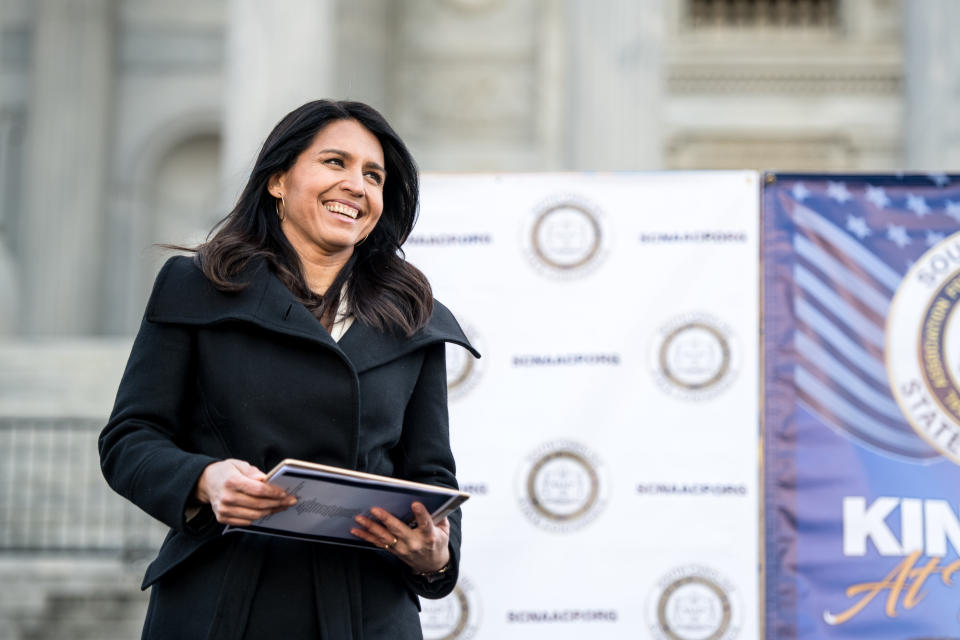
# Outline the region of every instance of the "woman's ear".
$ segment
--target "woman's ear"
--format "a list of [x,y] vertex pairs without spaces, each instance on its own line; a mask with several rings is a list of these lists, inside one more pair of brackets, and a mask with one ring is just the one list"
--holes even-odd
[[282,198],[284,194],[283,182],[284,174],[278,173],[270,177],[267,185],[269,194],[276,198]]

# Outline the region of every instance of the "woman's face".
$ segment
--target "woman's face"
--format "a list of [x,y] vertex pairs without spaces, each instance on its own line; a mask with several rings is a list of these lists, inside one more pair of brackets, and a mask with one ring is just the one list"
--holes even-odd
[[355,120],[336,120],[318,132],[309,147],[300,154],[290,169],[271,178],[267,188],[275,198],[283,197],[281,229],[302,259],[350,256],[355,245],[372,232],[381,215],[383,207],[383,186],[386,176],[383,150],[376,136]]

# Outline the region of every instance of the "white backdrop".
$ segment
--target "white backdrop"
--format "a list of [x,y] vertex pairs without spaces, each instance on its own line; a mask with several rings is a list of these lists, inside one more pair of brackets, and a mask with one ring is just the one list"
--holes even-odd
[[406,246],[407,257],[429,275],[436,297],[452,310],[484,358],[472,362],[459,347],[448,347],[451,429],[460,483],[475,496],[465,505],[462,577],[456,593],[440,601],[422,603],[425,638],[650,638],[678,640],[756,639],[758,635],[758,176],[753,171],[626,174],[424,175],[420,221]]

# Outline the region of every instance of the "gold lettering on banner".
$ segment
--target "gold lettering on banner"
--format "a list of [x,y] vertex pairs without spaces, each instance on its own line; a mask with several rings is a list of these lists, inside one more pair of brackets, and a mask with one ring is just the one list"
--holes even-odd
[[951,390],[944,399],[944,401],[948,408],[955,414],[960,414],[960,396],[959,398],[956,390]]
[[954,421],[960,423],[960,396],[956,387],[956,383],[949,371],[949,365],[946,361],[945,345],[951,316],[957,305],[956,298],[960,288],[960,275],[954,275],[938,290],[925,313],[921,327],[920,338],[920,362],[923,375],[930,390],[938,401],[940,406],[949,414]]
[[922,552],[917,550],[905,558],[880,581],[853,584],[846,589],[845,594],[848,598],[860,598],[847,609],[837,614],[825,611],[823,617],[828,624],[841,625],[850,621],[875,599],[887,592],[884,610],[886,617],[893,618],[898,616],[902,604],[903,610],[911,610],[921,603],[927,594],[924,589],[932,576],[939,575],[942,585],[949,587],[953,586],[954,574],[960,571],[960,559],[940,567],[940,558],[931,558],[922,566],[918,566]]
[[960,292],[960,276],[952,280],[946,288],[945,291],[946,295],[955,300]]
[[940,338],[943,322],[951,305],[947,300],[940,298],[932,305],[927,319],[923,328],[923,345],[922,349],[923,359],[930,382],[936,387],[941,389],[948,386],[948,382],[940,361]]

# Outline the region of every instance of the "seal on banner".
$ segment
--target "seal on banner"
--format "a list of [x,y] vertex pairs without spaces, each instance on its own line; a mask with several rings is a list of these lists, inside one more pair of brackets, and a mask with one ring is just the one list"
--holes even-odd
[[934,245],[917,260],[902,280],[891,303],[886,325],[885,359],[892,392],[904,416],[919,436],[954,463],[960,464],[960,385],[957,380],[960,369],[960,314],[955,313],[960,305],[960,233],[956,233]]
[[606,503],[606,485],[599,460],[581,444],[570,441],[554,441],[540,447],[527,458],[521,469],[518,491],[521,510],[535,524],[550,531],[565,532],[581,528],[594,520]]
[[452,594],[438,600],[422,599],[420,617],[424,640],[468,640],[474,637],[477,631],[480,614],[479,599],[470,581],[461,575]]
[[[481,375],[482,366],[480,361],[476,359],[465,349],[456,345],[447,344],[445,352],[446,356],[446,366],[448,399],[453,400],[458,399],[464,396],[475,387]],[[483,344],[482,339],[473,328],[461,322],[462,328],[470,343],[480,350]]]
[[525,234],[525,247],[535,266],[542,272],[563,277],[582,275],[589,272],[601,259],[607,235],[598,208],[576,198],[559,198],[545,202],[537,208]]
[[740,354],[731,332],[725,325],[707,314],[697,313],[678,317],[662,327],[655,336],[651,350],[654,377],[660,387],[670,394],[693,400],[702,400],[712,398],[728,387],[739,369]]
[[673,570],[660,580],[650,595],[647,610],[648,625],[653,638],[657,640],[732,640],[740,633],[742,612],[734,587],[717,572],[706,567],[691,565]]

